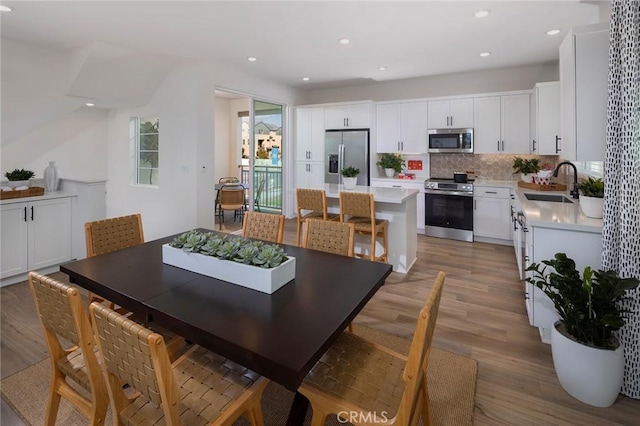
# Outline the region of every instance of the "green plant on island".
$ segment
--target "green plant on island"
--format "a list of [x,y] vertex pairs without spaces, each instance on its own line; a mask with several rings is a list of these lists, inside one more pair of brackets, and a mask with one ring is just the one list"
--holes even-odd
[[394,169],[395,172],[400,173],[402,170],[402,166],[405,166],[405,161],[400,154],[388,153],[382,153],[376,165],[380,166],[384,169]]
[[513,168],[515,174],[519,173],[524,174],[536,173],[541,170],[540,161],[538,158],[526,159],[519,157],[514,157],[513,162],[512,168]]
[[33,171],[22,169],[16,169],[11,172],[7,172],[5,173],[5,177],[10,181],[19,181],[28,180],[35,176],[35,174]]
[[[630,311],[621,307],[619,302],[625,299],[625,292],[635,288],[640,284],[640,280],[633,278],[620,278],[615,271],[592,270],[589,266],[585,268],[581,277],[575,266],[575,262],[564,253],[556,253],[553,260],[543,260],[541,264],[532,263],[526,270],[534,273],[527,281],[542,290],[551,300],[560,317],[567,335],[577,342],[589,346],[605,349],[616,349],[619,344],[613,333],[617,331],[624,325],[626,316]],[[547,270],[548,266],[554,270]]]
[[355,166],[347,166],[341,170],[341,175],[344,177],[356,177],[359,175],[360,171],[359,169],[354,167]]
[[591,176],[587,178],[578,184],[578,188],[580,192],[583,196],[597,198],[604,198],[604,182],[602,178],[593,179]]
[[191,253],[197,253],[225,260],[233,261],[249,265],[265,268],[274,268],[285,262],[288,258],[284,250],[279,246],[275,244],[266,244],[261,241],[254,241],[239,237],[222,236],[209,232],[204,233],[196,230],[191,230],[174,238],[169,246]]

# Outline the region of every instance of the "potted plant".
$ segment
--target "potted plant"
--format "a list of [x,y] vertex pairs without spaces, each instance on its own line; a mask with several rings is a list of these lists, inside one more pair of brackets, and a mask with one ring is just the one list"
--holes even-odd
[[385,175],[388,177],[393,177],[396,173],[400,173],[405,162],[405,161],[400,154],[388,153],[382,153],[379,160],[376,164],[382,167],[385,171]]
[[602,178],[593,179],[591,176],[577,185],[581,195],[579,203],[583,212],[587,217],[594,218],[603,218],[604,184]]
[[563,388],[571,395],[582,402],[599,407],[607,407],[613,404],[622,385],[624,364],[623,359],[623,349],[613,334],[624,325],[625,314],[629,312],[619,306],[619,302],[625,298],[625,291],[638,287],[640,280],[633,278],[620,278],[615,271],[592,270],[589,266],[585,268],[581,277],[575,266],[575,262],[563,253],[556,253],[554,259],[532,264],[526,269],[534,274],[526,280],[539,288],[551,299],[560,318],[552,328],[551,341],[553,361],[557,376]]
[[360,172],[359,169],[352,166],[347,166],[341,170],[341,174],[343,178],[344,189],[354,189],[356,185],[357,181],[357,177]]
[[521,179],[526,182],[533,182],[533,177],[541,168],[540,163],[539,165],[540,160],[538,158],[526,159],[519,157],[514,157],[512,167],[514,171],[514,174],[521,173]]
[[29,182],[29,179],[33,178],[36,174],[32,171],[23,169],[16,169],[12,171],[5,173],[5,176],[8,180],[10,182],[8,186],[15,187],[23,186],[27,186]]

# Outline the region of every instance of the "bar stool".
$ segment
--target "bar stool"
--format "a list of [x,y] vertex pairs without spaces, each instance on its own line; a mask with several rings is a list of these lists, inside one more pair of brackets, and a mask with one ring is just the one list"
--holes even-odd
[[[306,218],[311,218],[327,220],[337,220],[339,215],[327,213],[326,195],[324,190],[310,189],[304,189],[298,188],[296,191],[297,213],[297,225],[296,244],[300,247],[301,227]],[[309,212],[303,215],[301,210],[309,210]]]
[[[375,218],[374,195],[369,193],[347,192],[340,192],[340,221],[354,224],[356,234],[357,233],[371,236],[371,246],[369,255],[355,253],[357,257],[365,258],[374,261],[388,262],[388,220]],[[382,237],[383,252],[380,256],[376,256],[376,239],[379,235]],[[348,219],[344,218],[348,215]]]

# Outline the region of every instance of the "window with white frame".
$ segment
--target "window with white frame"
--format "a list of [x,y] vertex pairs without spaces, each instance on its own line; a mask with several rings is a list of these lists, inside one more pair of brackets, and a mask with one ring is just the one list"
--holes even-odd
[[134,175],[132,179],[133,184],[143,185],[158,186],[159,176],[159,117],[132,117],[130,120],[130,130],[132,150],[135,154],[132,162]]

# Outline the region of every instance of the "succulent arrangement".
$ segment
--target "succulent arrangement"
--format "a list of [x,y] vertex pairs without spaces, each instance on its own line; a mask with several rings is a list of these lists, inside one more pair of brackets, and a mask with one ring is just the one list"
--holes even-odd
[[5,177],[10,181],[19,181],[28,180],[35,176],[35,174],[33,171],[22,169],[16,169],[11,172],[7,172],[5,173]]
[[600,198],[604,198],[604,182],[601,178],[595,179],[589,177],[578,184],[578,188],[582,195],[588,197]]
[[344,168],[341,171],[342,176],[347,177],[357,177],[360,172],[360,170],[359,169],[352,166],[348,166]]
[[274,268],[285,262],[288,258],[285,252],[280,246],[273,244],[266,244],[261,241],[253,241],[243,238],[238,237],[222,236],[211,232],[203,233],[196,230],[191,230],[176,237],[169,245],[175,248],[181,249],[186,252],[197,253],[222,259],[265,268]]

